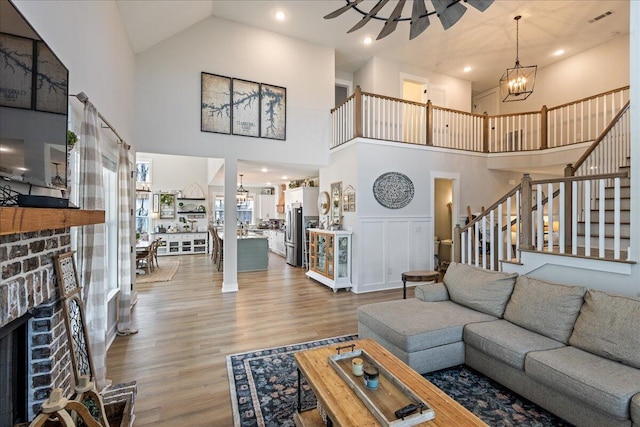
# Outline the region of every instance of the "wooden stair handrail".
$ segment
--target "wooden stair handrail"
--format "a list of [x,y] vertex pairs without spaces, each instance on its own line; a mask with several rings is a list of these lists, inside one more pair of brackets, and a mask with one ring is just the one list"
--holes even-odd
[[490,212],[498,207],[498,206],[506,201],[506,199],[512,196],[521,189],[521,183],[516,186],[503,196],[496,202],[486,209],[479,215],[467,224],[461,228],[461,232],[468,230],[472,226],[483,218],[489,215]]
[[583,154],[576,163],[572,166],[574,171],[578,169],[586,160],[590,155],[604,139],[606,136],[617,123],[625,112],[629,109],[630,101],[627,101],[623,107],[616,115],[609,124],[591,145]]
[[581,99],[572,101],[564,104],[556,105],[558,106],[549,107],[548,110],[554,110],[566,107],[575,104],[591,100],[614,93],[630,89],[630,85],[626,85],[618,88],[607,91]]

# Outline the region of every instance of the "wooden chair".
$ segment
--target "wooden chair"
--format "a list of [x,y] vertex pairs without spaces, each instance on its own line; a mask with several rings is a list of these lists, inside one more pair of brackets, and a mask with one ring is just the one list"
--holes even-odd
[[[158,257],[158,247],[160,246],[161,238],[156,238],[158,239],[155,239],[151,246],[150,255],[152,267],[152,269],[157,268],[159,268]],[[153,264],[155,260],[155,268]]]
[[212,247],[211,258],[212,262],[216,259],[217,255],[217,241],[216,237],[217,233],[214,226],[210,226],[209,225],[208,230],[211,236]]
[[223,267],[224,251],[223,241],[218,234],[216,227],[211,227],[210,230],[212,232],[214,245],[214,253],[216,253],[211,255],[214,259],[214,262],[217,266],[217,271],[221,271]]
[[150,274],[152,267],[153,259],[152,250],[154,243],[153,241],[146,249],[142,250],[138,250],[136,253],[136,268],[141,269],[146,269],[148,275]]

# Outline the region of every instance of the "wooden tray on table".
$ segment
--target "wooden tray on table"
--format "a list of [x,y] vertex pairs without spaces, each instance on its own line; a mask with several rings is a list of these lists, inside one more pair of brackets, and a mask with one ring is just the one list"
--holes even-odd
[[[386,427],[407,427],[416,425],[435,418],[435,412],[427,403],[422,401],[417,395],[384,367],[362,349],[358,349],[350,352],[329,356],[329,363],[362,401],[381,424]],[[355,376],[352,372],[352,360],[357,357],[363,359],[365,366],[369,365],[377,367],[379,371],[379,384],[377,389],[373,390],[365,386],[363,376]],[[401,419],[395,416],[396,411],[411,404],[421,406],[421,408]]]

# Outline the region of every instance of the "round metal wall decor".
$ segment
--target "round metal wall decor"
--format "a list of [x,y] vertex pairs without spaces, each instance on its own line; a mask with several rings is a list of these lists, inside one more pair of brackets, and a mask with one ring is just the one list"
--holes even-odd
[[383,206],[392,209],[398,209],[407,206],[413,198],[414,194],[414,186],[411,180],[404,174],[397,172],[388,172],[379,176],[374,183],[373,188],[373,192],[376,200]]

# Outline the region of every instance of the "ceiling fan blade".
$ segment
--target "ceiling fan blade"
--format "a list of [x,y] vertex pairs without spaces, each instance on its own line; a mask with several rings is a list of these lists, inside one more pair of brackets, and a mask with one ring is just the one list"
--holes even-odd
[[427,12],[424,0],[413,0],[413,6],[412,15],[410,27],[410,40],[412,40],[423,32],[430,24],[429,17],[427,16]]
[[396,29],[398,22],[396,19],[400,18],[403,9],[406,2],[406,0],[399,0],[391,15],[389,17],[385,23],[383,28],[379,34],[376,40],[380,40],[390,34]]
[[344,6],[325,16],[324,15],[324,19],[331,19],[339,16],[348,10],[356,6],[364,0],[357,0],[349,1],[347,0],[347,5]]
[[446,30],[452,26],[463,16],[466,11],[466,7],[461,4],[455,0],[431,0],[434,6],[438,16],[445,30]]
[[478,10],[482,12],[486,10],[494,1],[495,0],[463,0]]
[[361,28],[373,18],[386,4],[390,0],[379,0],[377,4],[371,9],[369,13],[362,18],[359,22],[350,29],[347,33],[350,33],[357,30]]

